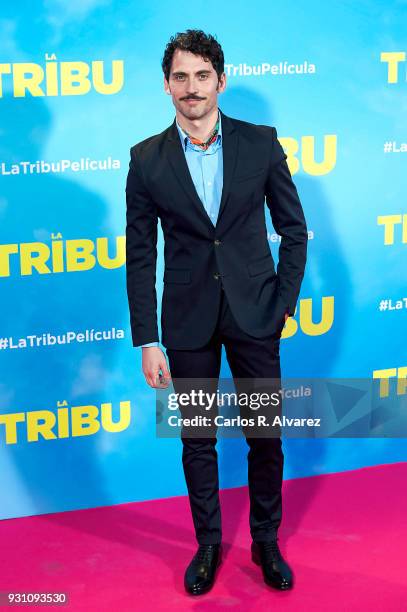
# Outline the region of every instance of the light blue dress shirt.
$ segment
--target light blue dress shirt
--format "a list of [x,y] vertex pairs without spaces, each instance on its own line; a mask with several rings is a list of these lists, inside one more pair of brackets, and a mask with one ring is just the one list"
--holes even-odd
[[[218,111],[219,121],[217,139],[204,151],[196,145],[192,143],[188,136],[176,121],[179,135],[190,173],[197,192],[206,211],[214,226],[216,225],[218,216],[223,185],[223,165],[222,132],[221,117]],[[143,344],[142,347],[159,346],[159,342],[150,342],[152,343]]]

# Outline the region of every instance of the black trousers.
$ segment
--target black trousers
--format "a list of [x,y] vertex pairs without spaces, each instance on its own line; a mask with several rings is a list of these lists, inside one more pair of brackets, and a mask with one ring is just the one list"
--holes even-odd
[[[270,336],[264,339],[258,339],[248,335],[239,328],[230,310],[223,288],[216,329],[209,343],[198,350],[184,350],[166,349],[172,379],[209,379],[214,392],[213,382],[218,380],[220,373],[222,344],[224,345],[228,363],[234,380],[257,378],[280,379],[280,336]],[[251,437],[247,430],[243,431],[249,447],[248,458],[248,480],[250,504],[249,526],[253,541],[267,541],[275,539],[282,517],[282,488],[284,459],[281,436]],[[216,433],[211,437],[189,437],[182,434],[182,460],[196,537],[199,544],[212,544],[221,542],[222,534],[217,453],[216,446]],[[192,414],[181,410],[183,416]]]

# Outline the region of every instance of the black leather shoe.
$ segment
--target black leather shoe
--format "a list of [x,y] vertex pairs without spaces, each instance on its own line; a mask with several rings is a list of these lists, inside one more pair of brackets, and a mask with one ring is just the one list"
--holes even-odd
[[208,592],[212,587],[215,581],[216,571],[222,560],[222,544],[214,544],[212,545],[199,545],[198,549],[187,569],[185,573],[184,581],[184,585],[187,592],[193,595],[199,595]]
[[269,542],[252,542],[251,548],[252,560],[256,564],[261,566],[265,583],[277,589],[286,590],[293,587],[293,575],[292,571],[282,556],[278,546],[277,540],[273,540]]

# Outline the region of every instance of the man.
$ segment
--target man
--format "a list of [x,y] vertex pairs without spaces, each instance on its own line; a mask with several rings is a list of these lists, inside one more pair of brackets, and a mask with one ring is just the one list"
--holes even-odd
[[[222,345],[224,345],[233,378],[280,378],[279,343],[286,318],[294,314],[306,263],[307,229],[302,208],[274,127],[253,124],[228,117],[218,107],[218,96],[226,87],[223,51],[215,38],[199,30],[189,30],[172,37],[166,47],[162,62],[165,92],[172,97],[177,115],[170,127],[132,147],[127,185],[126,272],[133,346],[142,346],[142,367],[147,383],[156,389],[171,379],[219,379]],[[282,516],[281,491],[284,459],[280,437],[258,438],[247,436],[250,504],[250,526],[253,561],[261,566],[265,582],[279,590],[293,587],[293,573],[278,548],[277,532]],[[183,437],[183,464],[198,548],[185,573],[184,582],[187,592],[195,595],[205,593],[213,586],[222,555],[222,539],[218,484],[218,469],[215,437]],[[159,345],[156,288],[157,227],[158,217],[161,221],[165,244],[164,288],[161,319],[162,338],[171,370]],[[282,236],[276,274],[267,236],[264,213],[265,198],[275,229]]]

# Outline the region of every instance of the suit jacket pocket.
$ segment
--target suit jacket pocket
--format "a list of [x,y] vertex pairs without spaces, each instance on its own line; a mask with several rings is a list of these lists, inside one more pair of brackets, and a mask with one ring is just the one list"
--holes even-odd
[[187,284],[191,282],[191,269],[165,268],[164,272],[163,281],[165,283],[170,283]]
[[261,168],[259,169],[250,171],[243,175],[236,175],[234,179],[234,182],[239,182],[251,179],[256,177],[260,175],[264,172],[265,168]]
[[264,272],[269,271],[275,272],[274,262],[271,253],[269,253],[247,264],[248,272],[250,276],[255,276]]

